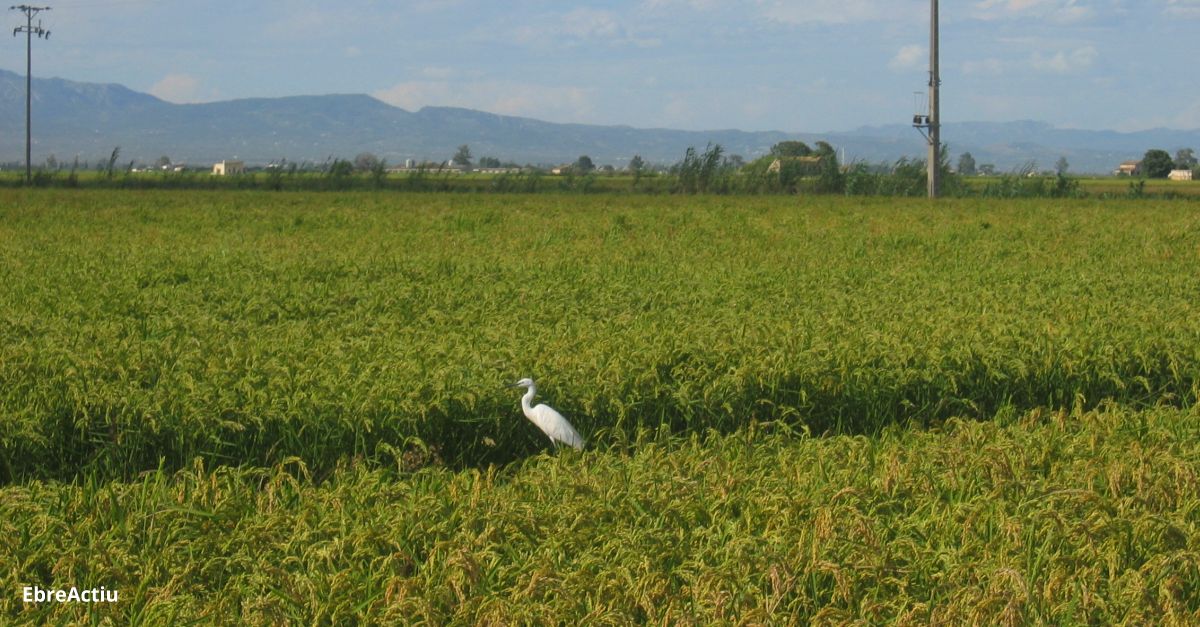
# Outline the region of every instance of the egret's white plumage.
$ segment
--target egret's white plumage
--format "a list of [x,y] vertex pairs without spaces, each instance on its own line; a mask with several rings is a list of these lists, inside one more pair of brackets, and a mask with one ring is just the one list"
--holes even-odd
[[566,419],[559,412],[545,404],[531,405],[533,399],[537,391],[534,381],[529,378],[523,378],[512,387],[523,387],[528,389],[521,399],[522,409],[526,417],[543,431],[551,439],[552,443],[556,448],[559,442],[569,445],[577,449],[582,449],[585,441]]

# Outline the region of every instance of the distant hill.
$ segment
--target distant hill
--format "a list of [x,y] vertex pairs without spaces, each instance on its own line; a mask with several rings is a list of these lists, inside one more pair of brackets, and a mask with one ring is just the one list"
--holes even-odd
[[[735,130],[693,131],[556,123],[450,107],[426,107],[413,113],[365,95],[333,95],[246,99],[200,104],[175,104],[117,85],[34,78],[34,160],[40,162],[53,153],[59,161],[105,159],[116,145],[121,147],[121,161],[152,162],[164,154],[177,163],[205,164],[231,157],[262,164],[283,158],[293,161],[323,161],[330,157],[352,158],[360,152],[371,152],[395,164],[407,158],[447,160],[461,144],[470,144],[474,156],[493,156],[508,161],[548,164],[568,162],[586,153],[596,162],[623,165],[636,153],[657,164],[678,162],[688,146],[702,148],[711,142],[748,159],[766,153],[773,144],[786,139],[825,140],[844,150],[850,159],[873,162],[924,155],[923,138],[905,124],[861,128],[851,132],[812,133],[746,132]],[[943,133],[955,161],[961,152],[969,150],[980,164],[991,163],[1006,171],[1030,161],[1049,169],[1060,156],[1067,156],[1073,171],[1109,172],[1122,160],[1140,157],[1148,148],[1200,147],[1200,131],[1157,130],[1133,133],[1057,129],[1037,122],[947,124]],[[0,69],[0,160],[15,161],[24,156],[24,77]]]
[[[1042,122],[1028,121],[1002,123],[974,122],[945,124],[942,139],[949,145],[952,166],[962,152],[971,152],[978,164],[991,163],[1006,172],[1032,162],[1042,169],[1052,169],[1059,157],[1066,157],[1073,172],[1110,173],[1122,161],[1141,158],[1148,149],[1157,148],[1169,151],[1173,155],[1178,148],[1193,148],[1200,152],[1200,130],[1181,130],[1159,129],[1127,133],[1105,130],[1059,129]],[[845,135],[848,142],[861,138],[877,138],[879,146],[903,144],[915,132],[910,126],[898,125],[863,127]],[[831,134],[831,143],[836,143],[841,134]],[[870,147],[864,147],[863,156]]]

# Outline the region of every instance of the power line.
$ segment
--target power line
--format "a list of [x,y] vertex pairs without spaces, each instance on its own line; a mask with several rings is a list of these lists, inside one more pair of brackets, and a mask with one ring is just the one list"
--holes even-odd
[[27,184],[32,182],[31,158],[31,81],[32,69],[31,65],[32,49],[32,39],[34,35],[40,38],[49,39],[50,31],[42,27],[40,19],[37,26],[33,26],[33,18],[42,11],[48,11],[51,7],[39,7],[27,5],[10,6],[10,10],[19,10],[27,16],[27,25],[16,27],[13,32],[14,37],[24,32],[27,36],[26,127],[26,180]]

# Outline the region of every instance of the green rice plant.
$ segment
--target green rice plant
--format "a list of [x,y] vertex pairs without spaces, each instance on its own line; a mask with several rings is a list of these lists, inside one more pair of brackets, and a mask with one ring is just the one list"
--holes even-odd
[[434,467],[399,473],[349,462],[319,483],[300,459],[261,468],[214,467],[198,459],[181,471],[152,470],[126,481],[40,482],[0,488],[0,533],[13,541],[0,544],[0,588],[100,586],[120,591],[116,605],[24,604],[17,593],[0,594],[0,620],[23,623],[429,623],[446,624],[566,622],[711,624],[717,622],[794,623],[1195,624],[1200,618],[1200,418],[1195,409],[1129,410],[1110,405],[1095,411],[1008,411],[984,421],[952,418],[933,429],[886,428],[877,436],[798,437],[782,423],[756,423],[726,436],[711,430],[672,437],[642,431],[634,449],[533,456],[517,464],[456,471]]
[[1193,296],[1199,291],[1200,215],[1191,202],[919,200],[438,195],[373,193],[177,192],[19,189],[0,192],[0,482],[89,475],[128,480],[145,469],[187,467],[197,456],[210,464],[269,466],[299,457],[316,476],[325,476],[344,459],[360,459],[374,467],[401,467],[419,453],[461,469],[521,459],[545,446],[503,385],[523,376],[537,377],[543,394],[600,448],[632,440],[642,430],[733,432],[754,421],[778,421],[812,433],[874,434],[893,425],[929,425],[953,416],[987,417],[1006,408],[1092,408],[1109,399],[1133,408],[1193,405],[1200,387],[1200,321]]

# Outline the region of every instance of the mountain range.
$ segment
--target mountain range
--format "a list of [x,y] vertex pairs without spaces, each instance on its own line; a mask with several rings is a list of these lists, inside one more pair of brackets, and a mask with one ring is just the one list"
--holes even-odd
[[[243,99],[199,104],[176,104],[118,85],[35,78],[33,82],[33,160],[41,164],[52,154],[59,161],[104,159],[119,145],[122,162],[150,163],[165,155],[174,162],[198,165],[234,158],[258,165],[285,159],[295,162],[348,158],[367,151],[396,164],[408,159],[441,161],[448,159],[459,145],[468,144],[476,157],[489,156],[520,163],[551,164],[570,162],[585,154],[597,162],[623,166],[635,153],[651,163],[669,164],[680,160],[690,145],[702,149],[709,143],[720,144],[728,155],[739,154],[748,160],[766,153],[772,145],[782,140],[829,141],[849,159],[874,163],[924,155],[924,139],[907,124],[862,127],[853,131],[819,133],[803,132],[688,131],[654,128],[555,123],[460,108],[427,106],[413,113],[366,95],[330,95]],[[963,152],[971,152],[978,164],[991,163],[1004,172],[1032,163],[1046,170],[1064,156],[1074,172],[1110,172],[1123,160],[1140,158],[1150,147],[1173,151],[1186,147],[1200,149],[1200,130],[1182,131],[1159,129],[1128,133],[1056,128],[1040,121],[951,123],[943,125],[943,139],[949,146],[952,163]],[[0,69],[0,162],[24,160],[25,77]]]

